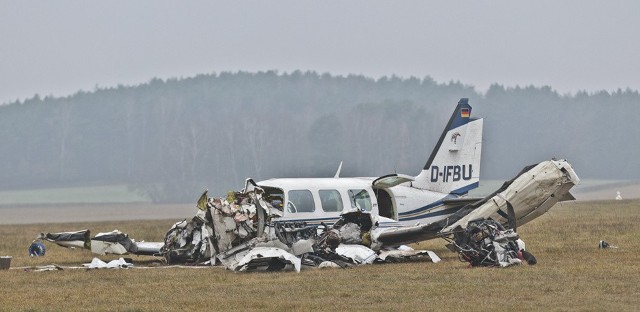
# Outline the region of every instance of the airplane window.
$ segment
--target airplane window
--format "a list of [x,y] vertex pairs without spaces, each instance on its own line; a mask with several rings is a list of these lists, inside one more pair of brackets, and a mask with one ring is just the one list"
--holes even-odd
[[296,213],[297,212],[313,212],[315,209],[312,193],[307,190],[292,190],[288,192],[288,199],[287,208],[288,212]]
[[[263,195],[264,200],[268,202],[274,208],[278,210],[283,211],[284,198],[284,194],[282,190],[277,188],[274,188],[266,186],[259,186],[265,191],[265,195]],[[288,212],[292,212],[294,211],[290,211]]]
[[337,190],[319,190],[320,202],[321,200],[322,208],[325,212],[338,212],[343,210],[343,205],[342,200],[340,194]]
[[359,207],[357,208],[363,209],[367,211],[371,211],[372,207],[371,200],[368,192],[364,189],[353,189],[349,191],[349,195],[351,203],[351,207],[354,208]]

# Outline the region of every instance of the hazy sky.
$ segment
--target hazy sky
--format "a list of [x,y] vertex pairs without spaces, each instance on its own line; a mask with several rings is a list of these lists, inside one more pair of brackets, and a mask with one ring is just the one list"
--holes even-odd
[[289,72],[297,69],[340,74],[356,73],[374,77],[389,75],[424,77],[428,75],[439,81],[458,80],[484,91],[492,82],[507,85],[548,85],[562,93],[588,90],[640,89],[640,1],[464,1],[460,2],[446,1],[228,1],[8,1],[0,0],[0,103],[41,95],[68,95],[81,89],[90,91],[97,85],[102,87],[143,83],[153,78],[188,77],[200,73],[243,70],[253,71],[274,69]]

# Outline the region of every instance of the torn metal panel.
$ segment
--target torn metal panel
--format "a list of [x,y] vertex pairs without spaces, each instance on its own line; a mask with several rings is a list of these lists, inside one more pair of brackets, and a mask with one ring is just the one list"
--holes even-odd
[[164,243],[160,242],[136,242],[137,250],[136,255],[137,255],[160,256],[161,250],[161,249],[164,245]]
[[233,270],[237,265],[244,257],[252,249],[259,243],[257,239],[252,240],[236,246],[217,255],[216,258],[228,269]]
[[65,269],[64,268],[60,266],[55,264],[50,264],[52,265],[38,266],[37,266],[25,269],[26,272],[39,272],[58,271],[62,271]]
[[255,247],[245,254],[243,258],[238,261],[237,266],[230,268],[235,271],[268,271],[285,270],[289,267],[292,267],[296,272],[300,272],[301,264],[301,259],[279,248],[267,247]]
[[90,238],[90,230],[81,230],[83,231],[51,233],[41,233],[35,240],[45,240],[56,244],[63,247],[72,248],[82,248],[87,249],[96,254],[104,255],[107,254],[117,254],[122,255],[131,253],[134,254],[157,254],[158,249],[157,244],[152,246],[147,243],[140,253],[138,244],[126,234],[116,230],[110,232],[98,233],[95,237]]
[[[203,263],[210,260],[213,265],[216,258],[223,263],[240,255],[230,254],[231,250],[239,254],[246,251],[237,249],[249,244],[255,247],[256,242],[266,242],[270,240],[277,240],[276,235],[270,227],[272,220],[282,215],[277,209],[273,209],[271,204],[262,199],[263,190],[255,185],[252,180],[248,179],[245,184],[245,188],[240,192],[229,192],[226,198],[207,198],[205,191],[197,202],[199,210],[195,217],[189,222],[185,220],[174,224],[165,236],[165,243],[161,250],[161,252],[169,263]],[[297,240],[293,236],[289,244]]]
[[109,254],[116,254],[123,255],[129,253],[137,253],[137,246],[133,240],[128,237],[128,235],[117,230],[103,233],[98,233],[95,237],[91,239],[91,247],[90,249],[93,253],[102,255]]
[[357,264],[369,264],[373,263],[377,256],[376,252],[365,246],[361,245],[351,245],[341,244],[334,250],[337,254],[350,259]]
[[290,246],[297,241],[301,240],[312,239],[316,239],[318,232],[318,226],[309,226],[304,222],[285,222],[277,221],[273,223],[273,227],[275,236],[282,242],[287,245]]
[[402,248],[387,250],[383,250],[379,252],[378,259],[382,261],[389,262],[395,262],[402,261],[408,259],[423,257],[428,257],[433,263],[437,263],[441,261],[441,259],[435,252],[428,250],[415,250],[407,246],[400,246],[407,248]]
[[318,268],[342,268],[341,266],[334,262],[330,261],[324,261],[318,265]]
[[451,243],[447,247],[458,253],[461,261],[469,262],[471,266],[495,266],[504,267],[519,264],[525,259],[529,264],[536,264],[535,257],[525,250],[524,242],[520,239],[517,233],[511,229],[505,229],[500,223],[493,220],[477,220],[469,222],[467,228],[458,227],[453,233],[453,239],[444,237]]
[[361,227],[354,223],[347,223],[339,229],[339,233],[341,237],[344,244],[362,244],[362,237],[361,239],[362,234]]
[[315,240],[311,239],[302,239],[292,244],[291,249],[291,251],[295,256],[299,256],[306,253],[311,253],[315,252],[314,248],[313,247],[316,242]]
[[99,255],[114,254],[123,255],[128,253],[125,247],[118,243],[107,242],[101,241],[92,241],[91,252]]
[[97,258],[93,258],[91,263],[87,264],[83,264],[82,266],[88,269],[102,269],[106,268],[111,269],[126,269],[134,266],[133,265],[133,264],[127,262],[122,258],[116,259],[118,260],[113,260],[107,263]]
[[443,226],[437,222],[432,224],[410,226],[391,228],[380,228],[373,230],[371,235],[373,241],[372,248],[379,249],[383,246],[394,246],[418,242],[420,241],[427,240],[439,237]]
[[559,161],[554,160],[543,162],[533,166],[527,167],[514,179],[505,183],[500,189],[483,200],[480,205],[458,220],[444,228],[443,232],[450,231],[459,226],[464,228],[470,220],[483,219],[494,219],[505,225],[509,222],[508,213],[508,203],[514,208],[515,222],[518,226],[525,224],[546,212],[559,201],[567,198],[566,194],[575,185],[579,183],[579,179],[566,161]]
[[45,240],[66,248],[81,248],[90,249],[91,247],[90,230],[82,230],[80,231],[65,232],[49,233],[41,233],[35,240]]
[[159,253],[163,254],[168,263],[185,263],[204,262],[210,260],[214,255],[214,251],[211,247],[211,238],[213,231],[210,227],[205,224],[204,215],[199,211],[197,215],[189,222],[185,220],[175,223],[170,229],[165,236],[165,242]]

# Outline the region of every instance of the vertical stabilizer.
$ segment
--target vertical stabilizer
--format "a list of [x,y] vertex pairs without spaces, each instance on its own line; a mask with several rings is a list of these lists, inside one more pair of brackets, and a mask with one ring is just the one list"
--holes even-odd
[[471,108],[467,98],[461,98],[456,108],[423,169],[412,184],[415,187],[442,193],[465,194],[470,190],[478,186],[479,179],[482,139],[483,119],[471,118]]

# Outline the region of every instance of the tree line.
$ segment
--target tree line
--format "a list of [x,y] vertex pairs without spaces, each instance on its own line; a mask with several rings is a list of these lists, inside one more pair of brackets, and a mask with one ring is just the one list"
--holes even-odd
[[439,83],[430,78],[413,78],[386,77],[374,79],[359,75],[339,76],[309,72],[282,73],[268,71],[207,74],[183,79],[154,79],[144,84],[83,91],[66,97],[34,97],[0,106],[0,189],[10,189],[97,184],[126,184],[160,202],[191,202],[205,186],[214,194],[241,187],[245,178],[332,176],[340,161],[344,161],[342,176],[376,176],[394,172],[416,174],[421,170],[459,98],[468,97],[474,110],[472,115],[486,117],[481,178],[498,179],[509,178],[525,165],[554,157],[568,158],[581,177],[604,179],[632,179],[640,176],[638,160],[640,129],[635,123],[635,112],[640,106],[640,94],[631,90],[560,95],[549,87],[505,87],[493,84],[485,94],[459,82]]

